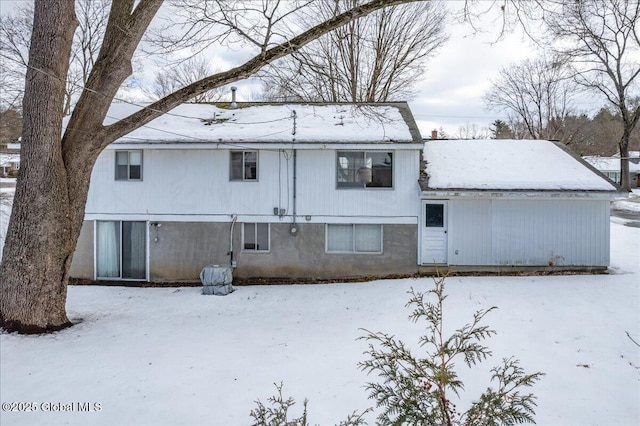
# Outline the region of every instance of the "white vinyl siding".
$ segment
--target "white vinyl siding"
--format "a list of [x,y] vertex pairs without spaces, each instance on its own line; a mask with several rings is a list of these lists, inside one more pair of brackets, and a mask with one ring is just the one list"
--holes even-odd
[[609,262],[609,202],[605,200],[477,200],[451,200],[449,204],[449,265],[456,265],[573,266],[606,266]]
[[[231,213],[239,214],[238,222],[266,222],[273,218],[275,206],[285,210],[287,215],[293,214],[293,156],[291,151],[266,150],[258,152],[259,181],[248,184],[229,182],[230,150],[202,149],[195,150],[154,149],[144,150],[144,180],[132,185],[114,185],[114,149],[108,149],[99,156],[92,173],[90,189],[86,207],[87,220],[102,219],[114,213],[129,219],[142,214],[147,220],[167,220],[162,216],[175,215],[183,220],[188,214],[192,221],[228,221]],[[296,206],[299,217],[311,216],[311,223],[416,223],[420,212],[418,179],[420,151],[394,151],[394,188],[381,190],[340,190],[335,187],[336,151],[328,150],[301,150],[297,152]]]

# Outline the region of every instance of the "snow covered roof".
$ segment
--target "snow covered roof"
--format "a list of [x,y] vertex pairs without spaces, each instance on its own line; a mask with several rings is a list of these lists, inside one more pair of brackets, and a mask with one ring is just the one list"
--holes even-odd
[[[223,108],[218,104],[183,104],[120,139],[114,143],[231,143],[235,142],[270,143],[314,143],[422,143],[421,138],[413,117],[406,102],[372,104],[268,103],[239,103],[236,109]],[[108,125],[139,110],[142,106],[123,103],[113,103],[104,124]]]
[[[612,157],[590,156],[584,156],[583,159],[597,169],[601,171],[620,171],[620,157]],[[629,161],[629,168],[630,172],[640,173],[640,164],[636,163],[633,161]],[[632,157],[630,151],[630,156]]]
[[424,157],[427,163],[426,170],[427,177],[420,182],[422,190],[447,189],[478,190],[506,190],[581,191],[618,191],[613,184],[593,170],[578,157],[560,145],[547,140],[435,140],[425,142]]
[[[640,151],[629,151],[629,158],[640,158]],[[620,158],[620,152],[618,151],[612,156],[615,157]]]
[[0,167],[8,167],[12,165],[13,164],[19,164],[20,162],[20,155],[16,154],[0,153]]

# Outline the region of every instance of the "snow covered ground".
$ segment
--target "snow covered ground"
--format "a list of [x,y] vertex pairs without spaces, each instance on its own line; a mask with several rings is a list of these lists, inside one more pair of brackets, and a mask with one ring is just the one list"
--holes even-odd
[[[91,286],[70,286],[67,309],[76,326],[55,334],[39,336],[0,334],[0,397],[3,409],[0,420],[1,425],[247,425],[256,399],[264,401],[276,391],[272,383],[284,381],[284,394],[294,396],[298,402],[291,413],[298,416],[303,398],[308,397],[311,424],[335,424],[351,412],[373,405],[362,386],[370,378],[356,368],[367,343],[355,339],[363,334],[360,328],[391,333],[415,345],[421,326],[407,322],[407,289],[430,289],[432,281],[428,278],[343,284],[240,287],[228,297],[202,296],[199,288],[134,288]],[[612,265],[609,275],[583,275],[511,277],[453,277],[448,279],[445,324],[452,329],[465,324],[476,309],[499,306],[485,321],[499,333],[487,342],[495,356],[472,370],[458,362],[467,389],[458,405],[464,407],[487,386],[488,371],[503,357],[515,355],[528,372],[541,371],[547,375],[532,389],[538,397],[537,422],[542,425],[640,425],[640,349],[627,335],[640,342],[640,229],[622,225],[622,219],[611,219]],[[6,403],[26,403],[31,412],[6,412]]]
[[15,192],[15,188],[16,178],[0,178],[0,260],[2,255],[4,243],[10,217],[11,209]]
[[631,193],[629,193],[627,199],[622,199],[616,200],[612,202],[612,208],[617,210],[635,213],[639,213],[638,220],[640,220],[640,188],[634,188]]

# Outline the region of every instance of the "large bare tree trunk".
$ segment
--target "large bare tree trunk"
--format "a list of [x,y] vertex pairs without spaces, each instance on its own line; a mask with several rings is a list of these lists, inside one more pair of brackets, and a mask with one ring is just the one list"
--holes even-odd
[[[21,170],[0,271],[0,325],[6,330],[24,333],[38,333],[60,329],[71,325],[65,310],[69,268],[82,225],[92,168],[100,152],[113,140],[102,124],[111,102],[122,83],[132,72],[131,58],[145,30],[161,4],[162,0],[143,0],[134,7],[134,0],[123,0],[113,4],[99,57],[89,77],[63,137],[62,130],[66,76],[75,25],[74,0],[59,0],[55,2],[40,0],[36,6],[24,103],[25,119],[22,149],[24,165]],[[122,28],[129,29],[124,35]]]
[[621,176],[620,177],[620,185],[622,189],[627,191],[631,191],[630,183],[629,162],[629,148],[630,130],[628,130],[628,126],[625,126],[624,130],[623,135],[619,143],[620,163]]
[[72,233],[71,216],[69,208],[69,190],[60,142],[66,78],[74,31],[77,25],[73,0],[51,0],[36,2],[23,106],[24,118],[21,157],[21,171],[17,182],[16,199],[24,200],[14,204],[0,268],[0,323],[5,330],[33,333],[60,329],[70,325],[65,312],[67,276],[77,236]]
[[283,43],[262,52],[239,67],[204,78],[170,94],[149,106],[110,126],[104,126],[103,122],[112,101],[124,80],[132,73],[131,58],[143,35],[161,5],[163,0],[117,0],[112,4],[101,50],[62,136],[62,124],[65,84],[74,30],[76,25],[73,0],[36,0],[28,73],[23,105],[24,121],[21,169],[0,270],[0,328],[23,333],[39,333],[57,330],[70,326],[65,309],[69,269],[83,220],[92,169],[99,154],[108,144],[195,96],[252,74],[268,63],[287,55],[332,30],[380,8],[417,0],[373,0],[318,25]]

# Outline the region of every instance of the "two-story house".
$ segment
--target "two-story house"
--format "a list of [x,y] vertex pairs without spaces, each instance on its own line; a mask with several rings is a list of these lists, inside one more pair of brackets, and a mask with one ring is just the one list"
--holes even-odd
[[[126,280],[164,282],[198,281],[199,273],[208,265],[233,266],[235,278],[287,278],[304,280],[404,275],[443,269],[497,272],[555,270],[604,271],[609,263],[609,201],[618,194],[616,185],[562,146],[549,141],[423,141],[406,102],[366,104],[238,104],[184,104],[112,143],[98,158],[92,174],[84,223],[71,269],[71,277],[92,280]],[[120,103],[112,105],[106,124],[128,116],[142,106]]]
[[[76,278],[107,280],[194,281],[206,265],[235,265],[235,277],[329,278],[417,273],[418,269],[417,225],[420,212],[418,181],[423,143],[407,103],[377,104],[239,104],[237,108],[223,108],[210,104],[185,104],[116,141],[100,155],[93,170],[84,223],[70,274]],[[121,103],[113,105],[107,118],[113,121],[127,116],[140,107]]]

